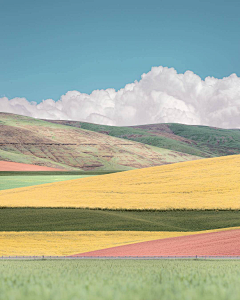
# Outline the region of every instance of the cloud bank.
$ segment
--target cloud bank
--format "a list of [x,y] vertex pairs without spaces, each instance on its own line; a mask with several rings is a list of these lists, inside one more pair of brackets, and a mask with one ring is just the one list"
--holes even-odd
[[94,90],[90,95],[76,91],[69,91],[56,102],[51,99],[44,100],[39,104],[33,102],[29,102],[24,98],[19,98],[9,99],[5,97],[0,98],[0,111],[30,116],[36,118],[82,121],[101,124],[123,126],[160,123],[180,123],[192,125],[205,125],[226,128],[240,128],[240,79],[235,73],[222,79],[218,79],[211,77],[206,77],[204,81],[197,75],[190,71],[187,71],[183,74],[178,74],[174,68],[160,67],[153,67],[150,72],[142,75],[140,80],[133,83],[127,84],[124,88],[117,91],[113,89],[99,90]]

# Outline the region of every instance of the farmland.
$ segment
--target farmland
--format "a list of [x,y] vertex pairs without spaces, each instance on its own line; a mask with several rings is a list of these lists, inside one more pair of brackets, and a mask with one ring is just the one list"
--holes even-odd
[[123,209],[157,209],[161,210],[170,209],[197,209],[201,210],[210,209],[240,209],[240,155],[222,157],[205,159],[200,160],[129,171],[106,175],[47,184],[10,190],[0,191],[0,205],[4,207],[69,207]]
[[240,257],[240,229],[234,228],[235,229],[221,230],[216,230],[204,232],[198,232],[195,234],[191,233],[174,237],[164,238],[123,245],[81,253],[76,254],[76,256],[95,257],[151,257],[168,256],[175,257],[188,256],[192,257],[201,256],[205,257],[214,256],[230,256]]
[[25,176],[21,176],[23,175],[17,176],[1,176],[0,179],[1,179],[0,184],[0,190],[4,190],[22,187],[26,187],[30,186],[56,182],[70,180],[87,177],[90,175],[48,175],[50,176],[42,175],[37,175],[31,176],[33,175]]
[[141,261],[103,261],[90,260],[86,261],[19,261],[15,262],[11,261],[0,261],[0,300],[10,299],[15,300],[62,300],[79,299],[90,300],[94,299],[103,300],[108,300],[112,299],[125,300],[131,299],[138,300],[151,300],[160,299],[165,300],[174,299],[209,300],[213,299],[224,300],[238,300],[240,292],[239,279],[240,281],[240,261],[157,261],[153,260]]
[[0,172],[0,191],[3,190],[30,186],[61,181],[71,180],[74,179],[83,178],[91,176],[108,174],[113,173],[119,171],[109,171],[104,171],[48,171],[4,171]]
[[[227,154],[239,153],[238,131],[224,131],[201,126],[183,126],[179,124],[161,124],[123,128],[117,128],[77,122],[53,122],[3,114],[0,159],[5,161],[4,172],[0,172],[0,256],[117,256],[210,255],[239,255],[240,217],[240,155],[223,156]],[[240,292],[238,282],[240,278],[240,261],[180,261],[156,261],[112,260],[62,261],[12,261],[0,260],[0,300],[98,299],[139,300],[151,299],[236,300]],[[20,162],[19,171],[10,172],[12,166],[17,167],[8,161]],[[38,165],[39,172],[22,172],[25,166],[30,171]],[[201,157],[222,156],[217,158],[197,159]]]
[[62,231],[58,232],[56,231],[40,232],[34,231],[26,232],[20,231],[22,232],[0,232],[0,256],[7,256],[11,255],[16,256],[30,256],[47,255],[51,256],[55,255],[59,256],[70,255],[112,247],[129,244],[153,240],[186,235],[197,233],[195,232],[189,233],[179,232],[163,232],[119,231]]
[[51,168],[43,166],[39,166],[37,165],[20,163],[7,161],[1,161],[0,159],[0,172],[5,172],[5,171],[9,172],[14,171],[30,171],[34,172],[43,171],[43,172],[48,171],[63,171],[63,169]]
[[[138,243],[147,242],[151,242],[155,240],[163,240],[171,238],[188,236],[195,237],[205,234],[222,233],[229,232],[235,234],[237,231],[237,237],[239,241],[239,228],[233,228],[219,229],[204,231],[180,232],[182,231],[110,231],[41,231],[0,232],[0,256],[24,256],[55,255],[60,256],[71,255],[120,246],[127,245],[132,245],[134,248]],[[148,252],[151,253],[152,248],[148,248]],[[230,251],[235,251],[234,248],[230,247]],[[158,248],[158,252],[162,248]],[[123,252],[120,256],[124,256]],[[239,253],[239,248],[237,250]]]
[[189,211],[185,210],[174,211],[148,211],[140,210],[136,211],[120,210],[104,210],[65,208],[8,208],[4,209],[0,209],[0,231],[81,231],[158,231],[181,231],[183,232],[207,230],[221,228],[240,227],[240,211],[213,211],[193,210]]

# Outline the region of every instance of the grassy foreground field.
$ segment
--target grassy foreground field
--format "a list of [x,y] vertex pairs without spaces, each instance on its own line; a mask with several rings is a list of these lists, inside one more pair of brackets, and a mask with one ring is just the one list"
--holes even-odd
[[86,230],[101,231],[153,231],[197,231],[240,226],[240,211],[167,211],[137,211],[99,210],[54,208],[8,208],[4,209],[0,209],[0,231],[82,231]]
[[194,161],[162,166],[129,171],[106,175],[67,181],[36,186],[3,191],[0,192],[0,205],[8,207],[80,207],[120,209],[215,209],[240,209],[240,155],[222,157],[205,159]]
[[240,292],[239,279],[240,281],[240,261],[158,261],[154,260],[142,261],[99,261],[90,260],[86,261],[0,261],[0,300],[71,300],[76,299],[93,300],[110,300],[114,299],[119,300],[154,300],[158,299],[165,300],[181,300],[185,299],[198,300],[238,300]]

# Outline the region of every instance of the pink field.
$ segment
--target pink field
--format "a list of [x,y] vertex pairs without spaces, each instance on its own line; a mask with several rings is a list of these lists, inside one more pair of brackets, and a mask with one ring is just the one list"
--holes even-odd
[[0,161],[0,171],[65,171],[62,169],[60,169],[48,167],[35,165],[19,163],[3,161]]
[[228,230],[217,232],[208,233],[192,235],[180,237],[170,238],[138,243],[99,250],[75,255],[76,256],[130,256],[134,257],[139,256],[210,256],[240,256],[240,229],[236,229],[234,230]]

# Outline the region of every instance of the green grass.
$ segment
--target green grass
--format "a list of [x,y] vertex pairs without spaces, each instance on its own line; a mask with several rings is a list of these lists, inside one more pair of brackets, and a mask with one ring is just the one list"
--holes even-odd
[[130,260],[124,260],[118,261],[110,260],[60,261],[0,261],[0,300],[108,300],[204,300],[238,300],[240,293],[240,261],[166,261],[148,260],[144,261]]
[[2,208],[0,211],[0,231],[79,231],[83,230],[104,231],[115,231],[119,230],[126,231],[130,230],[135,231],[197,231],[240,226],[240,211],[150,211],[135,211],[103,210],[64,208]]

